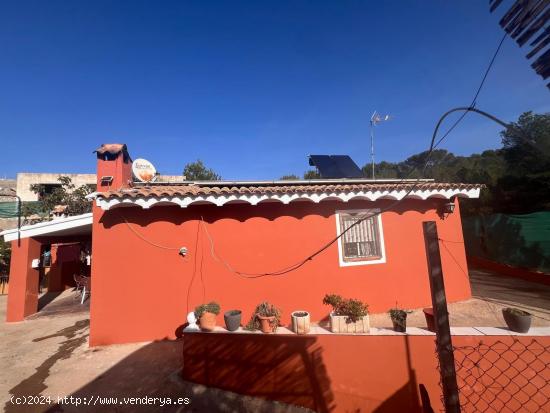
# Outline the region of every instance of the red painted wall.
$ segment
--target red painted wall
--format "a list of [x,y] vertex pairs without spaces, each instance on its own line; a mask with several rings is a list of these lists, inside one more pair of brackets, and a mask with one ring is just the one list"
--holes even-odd
[[[183,365],[182,376],[186,380],[243,394],[275,400],[307,407],[317,412],[360,412],[367,413],[422,412],[420,385],[425,387],[434,412],[443,411],[434,336],[354,336],[324,335],[296,336],[249,334],[188,333],[184,335]],[[543,349],[550,345],[549,337],[527,337],[493,336],[453,336],[453,345],[463,349],[455,352],[457,366],[464,366],[458,373],[458,383],[461,390],[460,397],[463,412],[485,411],[489,404],[492,411],[542,411],[539,405],[550,398],[550,387],[544,379],[549,372],[550,354]],[[492,346],[489,353],[474,350],[481,340],[485,346]],[[478,368],[471,373],[472,363],[481,360]],[[488,375],[479,379],[482,372]],[[536,397],[526,397],[538,393]]]
[[51,244],[51,250],[52,264],[48,276],[48,292],[59,291],[63,291],[68,288],[75,287],[75,282],[73,276],[75,274],[80,273],[80,253],[81,247],[80,243],[73,243],[69,244]]
[[31,268],[32,260],[40,257],[40,250],[41,244],[35,240],[30,238],[22,238],[18,247],[18,241],[11,241],[12,252],[10,266],[10,275],[8,299],[6,321],[10,322],[21,321],[27,316],[36,312],[38,304],[39,270]]
[[[94,284],[91,302],[91,345],[151,340],[174,336],[174,331],[185,322],[187,313],[200,303],[215,300],[221,304],[222,312],[234,308],[242,309],[245,323],[258,302],[268,299],[283,310],[283,321],[288,322],[290,311],[301,309],[311,311],[313,321],[325,317],[330,310],[321,303],[325,293],[335,293],[364,300],[369,304],[371,312],[383,312],[398,302],[400,306],[410,308],[428,306],[431,302],[421,221],[436,220],[441,240],[441,251],[448,301],[468,299],[471,293],[467,273],[459,210],[442,220],[435,211],[440,200],[406,200],[394,210],[382,214],[387,263],[348,267],[340,267],[336,243],[300,269],[280,276],[246,280],[229,271],[226,266],[212,257],[209,239],[201,225],[202,216],[215,245],[215,251],[236,270],[250,273],[275,271],[299,261],[336,236],[335,209],[383,208],[393,201],[323,202],[319,204],[301,202],[288,205],[269,203],[252,206],[243,204],[220,207],[209,205],[195,205],[184,209],[172,206],[159,206],[146,210],[136,207],[102,211],[94,206],[92,277]],[[178,255],[179,247],[186,247],[190,253],[184,258]],[[150,242],[170,249],[150,245],[144,238]],[[224,323],[221,314],[217,322]]]

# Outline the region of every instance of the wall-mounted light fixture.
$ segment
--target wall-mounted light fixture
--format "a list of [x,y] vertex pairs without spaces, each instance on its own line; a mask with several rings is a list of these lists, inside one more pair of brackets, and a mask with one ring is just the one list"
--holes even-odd
[[454,197],[451,197],[448,202],[443,203],[439,208],[439,214],[441,217],[443,219],[454,212],[455,206]]
[[454,200],[450,200],[450,202],[445,203],[444,206],[444,213],[449,214],[453,213],[455,208],[455,205]]

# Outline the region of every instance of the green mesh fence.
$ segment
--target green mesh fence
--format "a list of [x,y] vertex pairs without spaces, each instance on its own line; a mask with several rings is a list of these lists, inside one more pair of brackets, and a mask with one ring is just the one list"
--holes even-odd
[[468,255],[483,258],[513,266],[534,269],[546,273],[550,273],[550,212],[539,212],[525,215],[514,215],[496,214],[485,216],[467,217],[462,220],[466,251]]
[[18,216],[17,207],[17,202],[0,202],[0,218],[13,218]]
[[[8,202],[0,202],[0,218],[17,218],[18,214],[17,201],[10,201]],[[22,203],[22,209],[24,205],[29,206],[34,208],[39,207],[40,203],[39,201],[29,201]]]

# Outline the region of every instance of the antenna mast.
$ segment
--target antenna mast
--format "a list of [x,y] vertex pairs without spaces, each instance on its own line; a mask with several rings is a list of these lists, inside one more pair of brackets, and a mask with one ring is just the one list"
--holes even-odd
[[375,109],[370,119],[370,126],[371,148],[371,155],[372,175],[372,179],[375,180],[375,164],[374,143],[374,127],[379,123],[390,120],[390,115],[386,115],[382,117]]

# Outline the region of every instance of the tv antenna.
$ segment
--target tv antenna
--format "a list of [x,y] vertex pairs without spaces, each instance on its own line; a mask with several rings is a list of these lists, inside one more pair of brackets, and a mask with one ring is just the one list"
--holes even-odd
[[375,180],[375,165],[374,144],[374,127],[378,124],[382,122],[390,120],[391,116],[387,114],[385,115],[381,115],[375,110],[372,115],[370,119],[371,133],[370,132],[371,138],[371,153],[372,175],[372,179]]

